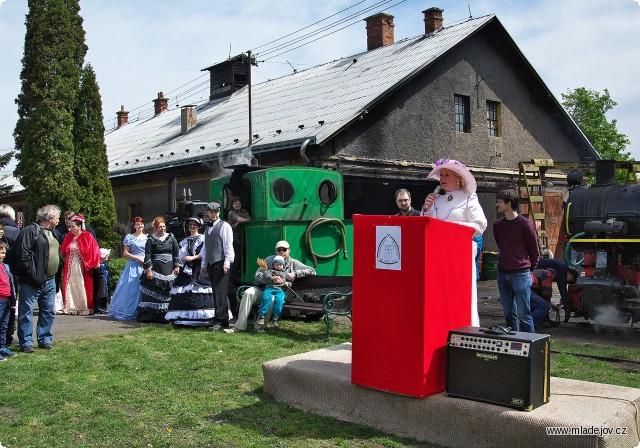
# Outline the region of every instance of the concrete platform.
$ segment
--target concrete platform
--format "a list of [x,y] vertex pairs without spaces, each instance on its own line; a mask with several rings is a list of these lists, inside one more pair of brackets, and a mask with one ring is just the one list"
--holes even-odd
[[[351,343],[336,346],[263,363],[264,390],[280,402],[310,412],[372,427],[387,433],[429,442],[448,447],[525,447],[529,448],[578,447],[609,447],[632,448],[640,445],[638,430],[640,423],[640,389],[593,383],[552,377],[550,402],[530,412],[524,412],[478,402],[448,397],[442,393],[423,399],[392,394],[351,384]],[[618,428],[626,428],[624,435],[547,435],[546,427],[581,428],[614,431]]]

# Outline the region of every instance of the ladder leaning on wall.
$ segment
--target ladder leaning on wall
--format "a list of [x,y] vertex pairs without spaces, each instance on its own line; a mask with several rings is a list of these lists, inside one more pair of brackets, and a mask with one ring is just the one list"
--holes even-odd
[[536,230],[540,249],[548,248],[548,237],[544,204],[544,192],[545,184],[544,175],[547,169],[554,166],[553,160],[549,159],[535,159],[528,162],[519,162],[519,193],[520,204],[524,203],[528,204],[527,213],[522,213],[522,206],[519,212],[532,221]]

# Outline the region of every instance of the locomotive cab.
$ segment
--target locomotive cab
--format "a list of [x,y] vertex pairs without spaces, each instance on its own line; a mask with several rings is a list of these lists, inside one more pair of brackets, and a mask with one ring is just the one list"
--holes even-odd
[[330,291],[348,291],[351,287],[352,263],[348,256],[352,249],[353,233],[352,222],[344,220],[343,183],[341,172],[311,167],[291,166],[269,168],[243,165],[233,167],[233,175],[210,180],[210,199],[221,199],[226,219],[232,206],[233,198],[240,198],[243,207],[251,214],[251,221],[243,224],[234,237],[235,261],[232,270],[232,279],[236,286],[252,284],[257,267],[256,260],[274,254],[276,241],[285,240],[290,243],[290,256],[315,269],[316,275],[295,280],[291,289],[286,291],[284,315],[310,318],[319,318],[322,314],[322,296]]

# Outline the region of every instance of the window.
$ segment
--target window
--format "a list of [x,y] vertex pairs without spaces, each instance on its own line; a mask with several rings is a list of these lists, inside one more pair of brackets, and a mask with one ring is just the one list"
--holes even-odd
[[318,195],[320,200],[323,204],[328,206],[332,204],[336,201],[337,197],[337,187],[331,180],[325,180],[320,183],[318,190]]
[[455,105],[455,109],[456,131],[466,133],[470,132],[470,101],[468,96],[454,95]]
[[140,203],[132,203],[127,205],[127,212],[128,222],[131,223],[135,217],[143,216],[142,215],[142,204]]
[[487,121],[488,135],[497,137],[501,136],[500,123],[500,103],[493,101],[486,101],[486,115]]
[[278,205],[283,207],[287,205],[292,199],[294,194],[294,187],[288,180],[283,178],[278,178],[273,184],[271,189],[271,193],[274,200]]

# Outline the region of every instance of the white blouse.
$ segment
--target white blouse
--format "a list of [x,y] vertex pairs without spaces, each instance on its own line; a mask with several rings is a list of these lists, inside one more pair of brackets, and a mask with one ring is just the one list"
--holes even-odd
[[465,192],[461,190],[448,192],[444,195],[438,195],[431,208],[426,212],[425,216],[433,217],[442,220],[468,226],[473,228],[474,232],[473,236],[480,236],[487,229],[487,220],[485,216],[476,194],[469,195]]

